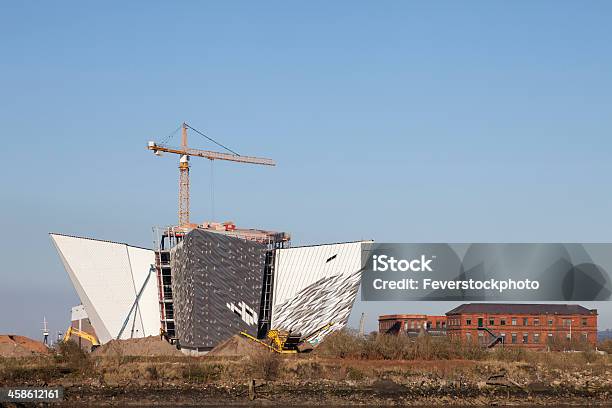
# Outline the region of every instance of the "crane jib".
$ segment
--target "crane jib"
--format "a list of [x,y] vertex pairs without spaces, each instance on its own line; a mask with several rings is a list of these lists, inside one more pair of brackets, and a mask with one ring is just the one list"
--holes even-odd
[[189,148],[187,149],[176,149],[159,146],[154,144],[147,147],[150,150],[171,153],[181,155],[193,156],[206,158],[212,160],[222,160],[253,164],[275,166],[275,162],[272,159],[238,155],[216,152]]

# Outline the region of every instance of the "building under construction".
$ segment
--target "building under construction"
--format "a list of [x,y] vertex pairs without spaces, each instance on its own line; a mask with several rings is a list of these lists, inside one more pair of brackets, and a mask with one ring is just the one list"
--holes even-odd
[[[195,224],[190,221],[190,157],[257,165],[275,166],[271,159],[240,155],[184,122],[169,138],[181,129],[181,147],[168,147],[166,143],[149,142],[146,148],[156,155],[173,154],[179,157],[179,201],[177,226],[154,228],[153,249],[142,248],[120,243],[51,233],[51,238],[81,301],[86,315],[101,345],[113,339],[127,339],[161,334],[187,352],[206,352],[222,341],[240,332],[261,338],[272,329],[301,333],[309,338],[310,344],[315,344],[327,334],[346,325],[359,286],[362,242],[353,242],[291,248],[289,234],[255,229],[239,229],[233,222]],[[222,152],[194,149],[188,146],[188,129],[227,151]]]
[[150,249],[138,248],[126,244],[51,233],[51,238],[70,277],[98,339],[103,344],[113,339],[125,339],[165,334],[169,341],[178,343],[184,351],[206,352],[224,340],[242,331],[261,338],[272,328],[308,334],[329,323],[334,323],[312,340],[315,344],[327,334],[344,326],[347,322],[359,285],[362,242],[355,242],[299,247],[289,247],[289,234],[235,228],[232,223],[203,225],[187,232],[171,228],[161,229],[157,247]]

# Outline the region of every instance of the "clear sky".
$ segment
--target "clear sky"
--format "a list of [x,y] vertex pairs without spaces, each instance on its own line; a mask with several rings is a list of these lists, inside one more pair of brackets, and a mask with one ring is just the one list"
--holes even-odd
[[[55,332],[68,326],[70,307],[79,302],[48,237],[50,231],[151,246],[151,227],[176,222],[178,170],[175,157],[154,157],[145,147],[148,140],[161,140],[184,120],[241,153],[275,158],[277,168],[214,163],[215,216],[220,220],[233,220],[239,225],[291,232],[295,245],[363,239],[391,242],[611,242],[612,106],[612,1],[524,1],[358,2],[354,1],[264,2],[3,2],[0,8],[1,235],[0,332],[18,332],[38,338],[44,314]],[[207,160],[192,160],[192,219],[203,222],[211,217],[211,165]],[[377,313],[448,310],[447,305],[368,305],[368,329],[374,329]],[[601,328],[612,327],[611,303],[601,303]],[[193,134],[193,147],[212,148],[206,140]]]

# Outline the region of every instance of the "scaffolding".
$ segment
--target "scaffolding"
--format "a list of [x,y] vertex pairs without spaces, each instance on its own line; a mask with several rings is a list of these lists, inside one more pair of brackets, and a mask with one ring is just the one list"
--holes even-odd
[[154,235],[155,267],[156,270],[160,319],[160,333],[172,343],[176,343],[176,335],[174,319],[174,307],[172,289],[171,255],[170,250],[181,241],[185,233],[184,229],[175,227],[153,227]]

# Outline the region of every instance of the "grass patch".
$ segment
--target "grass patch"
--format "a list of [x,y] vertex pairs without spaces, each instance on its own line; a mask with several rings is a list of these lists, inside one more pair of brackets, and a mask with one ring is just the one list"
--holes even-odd
[[224,371],[224,366],[219,364],[212,364],[196,362],[191,363],[187,364],[183,367],[183,378],[192,382],[203,383],[209,383],[220,379]]
[[249,370],[253,377],[260,378],[267,380],[275,380],[279,375],[283,366],[283,360],[281,356],[274,352],[262,350],[262,351],[255,353],[249,357],[249,361],[248,365],[250,370]]
[[361,337],[349,330],[343,330],[330,334],[317,349],[316,353],[323,357],[346,359],[384,360],[437,360],[464,359],[479,360],[486,357],[487,352],[477,345],[452,340],[446,337],[436,337],[426,336],[415,338],[404,336],[381,334],[373,334],[366,337]]
[[84,351],[78,344],[72,341],[68,341],[64,342],[60,342],[57,347],[57,353],[55,357],[56,362],[68,368],[72,372],[79,375],[86,375],[91,373],[93,364],[89,354]]
[[46,357],[26,357],[24,358],[0,358],[0,384],[28,384],[45,383],[62,377],[67,374],[69,374],[73,371],[69,368],[58,365],[52,358]]

